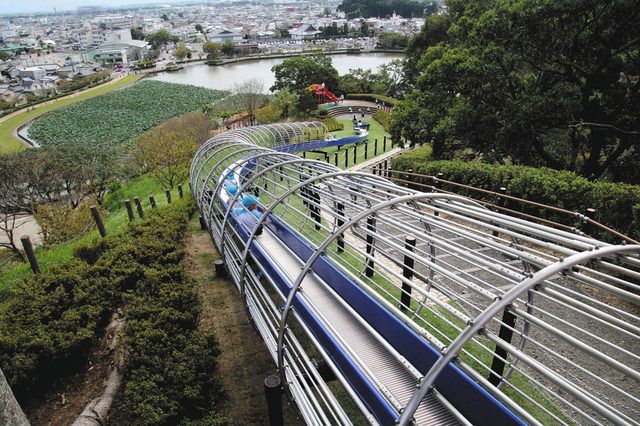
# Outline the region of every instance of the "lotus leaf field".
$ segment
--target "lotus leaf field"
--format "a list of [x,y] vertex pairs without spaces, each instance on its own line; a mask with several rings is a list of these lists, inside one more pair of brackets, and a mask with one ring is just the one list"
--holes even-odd
[[150,128],[172,117],[196,110],[225,96],[226,92],[187,85],[153,81],[142,81],[130,87],[115,91],[52,111],[35,120],[29,129],[29,137],[42,145],[56,144],[67,142],[100,143],[104,141],[126,142]]

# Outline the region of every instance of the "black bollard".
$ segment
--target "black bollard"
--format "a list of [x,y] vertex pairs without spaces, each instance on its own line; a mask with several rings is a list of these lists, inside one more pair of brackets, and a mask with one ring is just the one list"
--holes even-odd
[[178,189],[179,197],[180,198],[182,199],[184,195],[182,185],[180,184],[177,185]]
[[[337,210],[339,216],[341,216],[337,218],[337,226],[338,228],[345,224],[345,220],[341,218],[344,217],[345,211],[344,213],[345,208],[343,203],[337,203]],[[340,253],[344,252],[344,234],[342,233],[338,236],[337,241],[337,252]]]
[[[373,257],[373,249],[374,239],[372,234],[375,232],[375,220],[373,216],[369,216],[367,219],[367,228],[368,232],[366,236],[366,252],[369,256]],[[373,277],[374,273],[374,263],[373,259],[366,258],[365,275],[369,278]]]
[[[401,302],[400,309],[404,312],[410,309],[411,295],[412,287],[406,283],[403,282],[402,285]],[[408,280],[412,280],[413,276],[414,261],[414,257],[405,253],[403,264],[403,277]],[[405,237],[405,249],[412,252],[415,250],[416,243],[416,239],[413,237]]]
[[384,136],[383,143],[383,152],[386,152],[387,142],[387,138],[388,137]]
[[221,278],[226,278],[227,276],[226,270],[224,264],[225,263],[221,260],[216,260],[214,263],[216,275],[216,277]]
[[151,207],[152,208],[156,208],[156,203],[155,198],[152,194],[150,197],[149,195],[149,199]]
[[338,164],[338,154],[337,150],[334,154],[334,164],[337,168]]
[[270,375],[264,381],[264,389],[268,412],[270,426],[281,426],[285,423],[283,421],[282,398],[282,391],[281,380],[278,375]]
[[374,149],[374,157],[378,155],[378,140],[379,139],[375,138]]
[[347,167],[348,169],[348,164],[349,150],[347,147],[345,150],[344,165],[345,170]]
[[166,188],[165,193],[168,205],[169,203],[170,205],[172,201],[171,196],[171,190]]
[[364,159],[367,160],[368,158],[368,139],[364,144]]
[[357,149],[358,145],[356,144],[354,145],[353,158],[353,164],[355,165],[357,162]]
[[[490,383],[496,386],[500,383],[504,372],[505,363],[508,353],[506,349],[498,345],[497,345],[495,349],[494,355],[488,379]],[[499,331],[499,338],[505,342],[510,343],[513,335],[513,329],[515,326],[516,318],[514,314],[510,312],[508,308],[503,311],[502,322]]]

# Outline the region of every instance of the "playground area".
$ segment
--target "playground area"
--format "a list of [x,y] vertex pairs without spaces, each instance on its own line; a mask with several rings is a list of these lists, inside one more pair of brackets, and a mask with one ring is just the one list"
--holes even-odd
[[307,150],[349,149],[365,141],[356,135],[329,135],[321,123],[313,122],[257,126],[220,134],[202,146],[191,164],[191,185],[203,220],[237,289],[279,369],[279,388],[294,401],[307,424],[569,424],[592,423],[637,424],[640,318],[637,313],[640,272],[640,245],[609,245],[595,239],[490,210],[471,199],[448,193],[421,192],[394,184],[383,177],[363,171],[343,170],[330,162],[315,160]]

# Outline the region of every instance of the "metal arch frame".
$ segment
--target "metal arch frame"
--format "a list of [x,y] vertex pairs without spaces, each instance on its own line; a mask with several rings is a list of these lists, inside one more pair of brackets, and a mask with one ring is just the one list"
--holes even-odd
[[[616,251],[615,247],[595,240],[575,239],[572,233],[568,240],[564,232],[552,232],[545,226],[527,228],[527,221],[512,221],[509,216],[495,213],[488,209],[473,207],[465,197],[461,197],[465,204],[445,193],[442,197],[424,203],[417,200],[429,197],[418,197],[415,191],[394,184],[386,179],[366,173],[342,171],[327,164],[310,160],[300,161],[301,165],[286,168],[285,182],[277,182],[278,174],[268,172],[286,164],[279,159],[287,160],[289,154],[297,149],[287,149],[287,144],[274,149],[268,145],[278,144],[288,140],[291,145],[298,141],[295,137],[300,134],[304,136],[303,142],[314,136],[313,130],[318,129],[319,124],[311,123],[305,128],[296,123],[238,130],[214,137],[206,142],[196,154],[191,169],[194,193],[198,198],[198,203],[209,209],[205,216],[212,221],[211,226],[219,227],[223,209],[211,207],[221,198],[220,182],[224,185],[224,176],[214,184],[212,177],[217,175],[223,167],[239,169],[248,165],[253,169],[253,157],[275,155],[272,165],[270,161],[260,164],[257,172],[241,176],[237,184],[243,193],[251,185],[262,181],[276,185],[272,192],[266,189],[270,198],[277,198],[276,202],[268,207],[263,206],[261,210],[265,215],[272,214],[279,207],[288,205],[288,199],[300,189],[319,181],[328,180],[327,185],[320,185],[323,201],[314,201],[328,215],[350,221],[349,216],[346,212],[339,212],[335,204],[341,200],[344,190],[354,190],[348,178],[331,181],[331,175],[335,173],[344,176],[354,176],[354,184],[362,186],[362,200],[354,199],[348,203],[349,211],[361,212],[357,216],[365,216],[382,203],[386,203],[391,206],[388,212],[382,211],[378,212],[384,223],[380,228],[370,232],[379,233],[382,241],[393,245],[396,238],[394,232],[405,232],[409,235],[415,234],[421,241],[434,244],[439,249],[443,249],[454,261],[465,262],[471,267],[464,270],[454,262],[443,259],[444,265],[451,265],[459,273],[445,274],[453,283],[437,282],[446,289],[450,288],[452,292],[449,296],[455,298],[458,292],[452,285],[461,285],[463,293],[467,289],[474,291],[482,290],[477,283],[487,290],[478,292],[485,298],[475,301],[461,299],[462,304],[456,308],[459,313],[472,312],[474,316],[466,314],[461,323],[454,324],[445,319],[449,325],[455,326],[456,333],[445,339],[449,347],[435,345],[443,356],[436,356],[417,379],[421,384],[436,366],[432,362],[442,362],[442,357],[448,354],[466,331],[501,300],[517,288],[520,292],[513,297],[527,306],[526,313],[524,307],[514,305],[513,313],[524,322],[525,331],[522,331],[522,324],[519,320],[518,328],[500,318],[500,309],[511,309],[511,302],[506,302],[485,320],[485,324],[476,331],[471,333],[465,342],[459,343],[460,348],[441,369],[446,372],[454,366],[461,367],[484,388],[504,402],[515,412],[528,419],[526,410],[506,394],[500,391],[501,385],[512,386],[517,391],[537,398],[526,389],[509,380],[508,376],[512,370],[521,372],[534,381],[543,390],[549,392],[550,402],[572,419],[573,411],[589,421],[598,418],[631,421],[637,411],[625,401],[637,401],[633,391],[630,395],[624,392],[627,388],[615,378],[604,377],[597,383],[621,394],[624,399],[612,401],[610,395],[597,386],[591,389],[588,385],[592,382],[582,379],[576,379],[569,368],[574,367],[591,374],[591,366],[574,359],[577,364],[573,364],[571,356],[556,353],[552,350],[546,350],[545,355],[554,359],[538,359],[535,352],[527,354],[522,352],[523,345],[530,342],[544,349],[545,339],[525,338],[530,320],[534,320],[530,310],[532,296],[538,301],[537,293],[544,300],[562,309],[568,309],[581,317],[583,321],[597,321],[604,326],[603,331],[618,329],[622,332],[629,333],[626,328],[620,329],[612,316],[619,312],[626,321],[640,320],[632,311],[616,309],[616,304],[597,302],[597,296],[582,295],[568,290],[563,292],[564,281],[582,283],[634,302],[640,299],[628,297],[626,292],[616,291],[615,285],[636,280],[640,275],[636,270],[640,263],[636,255],[630,255],[625,251]],[[228,253],[227,260],[234,263],[234,282],[240,277],[239,285],[242,285],[245,299],[254,291],[256,283],[247,279],[255,267],[251,264],[247,266],[246,261],[250,259],[252,251],[248,248],[258,240],[257,235],[259,225],[265,221],[264,216],[252,226],[252,222],[245,223],[241,241],[236,240],[232,233],[239,234],[236,229],[227,229],[213,235],[219,237]],[[483,337],[491,344],[482,346],[490,355],[493,351],[491,343],[505,348],[507,356],[501,354],[508,366],[498,386],[491,386],[479,369],[468,365],[461,359],[459,365],[456,357],[466,351],[469,342],[484,342]],[[287,297],[292,296],[294,301],[289,305],[286,319],[278,308],[270,315],[268,327],[272,336],[276,330],[285,332],[281,345],[275,346],[274,336],[270,337],[270,350],[273,356],[284,359],[279,364],[289,377],[291,369],[301,368],[299,361],[290,359],[290,345],[296,345],[288,340],[291,332],[287,322],[292,310],[297,316],[297,297],[294,291],[289,291]],[[309,279],[308,272],[315,272],[315,265],[327,253],[328,244],[323,251],[318,252],[324,244],[317,234],[296,234],[295,228],[296,220],[284,216],[283,225],[313,249],[305,249],[303,259],[313,255],[316,259],[296,267],[308,267],[304,274],[290,276],[286,281],[290,289],[295,277],[300,279],[297,285],[298,296],[303,292],[304,279]],[[571,349],[580,344],[589,345],[587,355],[596,356],[599,349],[581,338],[600,337],[598,332],[595,336],[585,331],[581,331],[579,327],[582,323],[572,319],[562,320],[554,326],[553,317],[549,320],[540,320],[532,322],[532,327],[541,327],[544,334],[552,337],[557,334],[552,331],[556,327],[570,326],[562,340]],[[580,255],[585,254],[586,250],[596,250],[591,262],[579,264],[563,271],[562,275],[546,279],[540,275],[544,270],[557,265],[557,258],[564,256],[566,261]],[[621,357],[625,353],[633,355],[634,351],[617,336],[602,334],[601,343],[610,345]],[[497,328],[489,327],[489,324],[507,327],[521,337],[518,343],[510,343],[510,339],[498,336]],[[438,206],[444,214],[442,228],[423,211],[431,205]],[[623,363],[633,370],[634,366],[624,359],[612,355],[598,357],[606,366],[620,370],[613,363]],[[396,266],[402,264],[402,247],[396,247],[399,251],[386,252],[386,245],[381,247],[383,256],[390,256],[389,260],[395,262]],[[332,224],[328,221],[329,236],[325,241],[335,242],[336,234],[341,235],[342,225],[338,227],[339,222],[334,220]],[[434,252],[429,247],[421,247],[417,256],[427,261]],[[528,289],[521,287],[524,279],[527,283],[530,278],[541,279],[542,285],[534,285]],[[425,395],[429,393],[433,386],[426,386],[422,399],[418,398],[418,391],[410,390],[420,407]],[[617,257],[621,262],[620,266],[602,249],[607,247],[617,252]],[[292,384],[299,396],[306,400],[314,396]],[[593,311],[582,312],[581,306],[592,301],[597,304],[593,306]],[[432,384],[443,380],[444,373],[434,372],[432,380]],[[400,198],[416,196],[414,203],[400,204]],[[223,223],[228,228],[228,224],[233,223],[227,207]],[[565,372],[554,373],[554,366],[558,363],[568,368]],[[518,272],[518,259],[522,262],[523,270],[515,280],[511,271]],[[439,231],[433,235],[419,223],[413,221],[414,219]],[[420,420],[421,409],[405,414]],[[539,315],[555,313],[553,309],[543,307]],[[492,238],[491,232],[504,232],[504,238]],[[471,270],[487,272],[492,275],[481,276],[476,274],[470,274]],[[540,405],[540,401],[531,400],[537,406],[544,410],[554,418],[559,419]],[[363,277],[353,277],[354,285],[362,284]],[[469,245],[465,242],[472,243],[468,253],[457,249]],[[295,210],[303,219],[308,216],[308,212]],[[406,227],[400,226],[406,218],[412,218]],[[480,367],[487,369],[491,363],[485,360]],[[217,157],[226,157],[224,162],[216,165]],[[378,264],[385,265],[384,259],[372,259]],[[422,306],[420,298],[416,298],[419,306],[434,311],[428,306]],[[495,278],[508,284],[508,286],[491,281]],[[393,315],[402,319],[401,312],[394,310]],[[626,377],[639,377],[632,370]],[[416,277],[422,280],[425,276],[416,272]],[[356,252],[364,253],[362,247],[356,247]],[[233,162],[226,160],[235,156],[239,158]],[[233,197],[234,204],[243,195]],[[453,242],[460,239],[464,241],[454,246]],[[400,297],[393,293],[392,297],[397,301]],[[546,254],[545,247],[550,248],[551,252]],[[637,337],[629,334],[632,342]],[[360,194],[360,189],[356,188],[355,195]],[[466,403],[458,401],[461,408]],[[282,189],[286,194],[277,195]],[[527,265],[533,268],[527,273]],[[457,281],[456,276],[465,276]],[[517,362],[525,366],[516,367]],[[400,413],[409,409],[407,405]],[[215,185],[216,192],[210,192]],[[595,274],[591,279],[590,270]],[[356,173],[365,177],[355,177]],[[579,297],[572,302],[571,297]],[[539,270],[534,275],[531,271]],[[332,212],[331,203],[335,206]],[[581,407],[592,407],[586,410]],[[528,242],[534,244],[530,248]],[[626,250],[634,250],[631,246]],[[322,164],[317,167],[314,163]],[[279,354],[274,353],[278,348]],[[252,149],[246,145],[253,145]],[[396,219],[402,223],[395,223]],[[480,253],[490,249],[487,253]]]
[[[298,190],[303,187],[311,183],[329,178],[346,175],[362,175],[367,177],[371,174],[344,170],[339,170],[341,171],[330,172],[315,176],[312,177],[296,185],[288,190],[271,204],[263,213],[265,217],[272,212],[279,204]],[[258,227],[256,226],[252,231],[247,242],[243,255],[241,272],[240,277],[240,286],[242,292],[244,288],[244,274],[250,246],[255,238]],[[312,160],[306,160],[316,163],[318,161]],[[332,233],[337,233],[337,230]]]
[[317,259],[324,253],[326,249],[339,235],[347,230],[352,226],[371,214],[387,207],[406,202],[423,199],[450,198],[468,201],[469,200],[461,196],[435,193],[414,193],[409,195],[398,196],[375,204],[370,208],[361,212],[347,221],[340,227],[319,246],[311,257],[307,261],[292,286],[284,306],[278,330],[278,346],[277,348],[278,366],[281,376],[284,376],[283,353],[283,344],[284,334],[288,317],[292,307],[293,301],[305,277]]
[[[250,158],[253,159],[260,158],[266,156],[273,155],[273,151],[267,148],[258,147],[254,145],[250,145],[255,147],[258,154]],[[209,201],[207,214],[209,213],[213,205],[213,202],[216,197],[221,189],[224,179],[220,179],[217,184],[215,189],[214,194]],[[246,151],[246,149],[241,149],[236,151],[231,155],[225,156],[215,167],[215,169],[225,161],[230,157],[235,154]],[[282,155],[290,156],[291,155],[282,153]],[[237,190],[243,189],[246,184]],[[211,174],[211,172],[207,177],[208,180]],[[247,158],[241,158],[241,160]],[[236,199],[234,199],[235,204]]]
[[[269,148],[264,148],[254,145],[242,144],[237,145],[246,147],[237,150],[230,154],[225,156],[211,169],[207,175],[206,180],[209,180],[214,171],[216,171],[219,167],[221,165],[230,158],[241,153],[248,151],[264,152]],[[213,204],[213,201],[217,195],[225,179],[218,180],[218,182],[211,198],[207,206],[207,213],[209,213]],[[202,198],[202,193],[198,196]],[[264,154],[272,154],[271,152]],[[262,153],[257,155],[263,155]],[[203,189],[204,192],[204,186]]]
[[[265,173],[260,173],[253,177],[239,188],[232,202],[230,202],[228,206],[223,220],[221,229],[225,229],[231,209],[231,207],[237,200],[239,196],[247,185],[255,180],[255,178],[264,174]],[[278,163],[271,166],[267,169],[270,170],[287,164],[304,163],[314,163],[325,164],[314,160],[310,160],[298,157],[291,154],[285,153],[281,153],[281,155],[292,156],[296,158],[294,159]],[[225,240],[223,236],[221,243],[221,248],[220,246],[221,255],[224,259],[225,256],[224,251],[224,244]],[[259,221],[258,221],[254,230],[258,229]],[[274,153],[269,153],[272,155]]]
[[[640,252],[640,245],[619,245],[606,247],[591,251],[578,253],[548,266],[539,271],[531,277],[524,280],[506,293],[487,308],[471,323],[457,337],[420,381],[419,387],[406,405],[399,420],[399,425],[409,425],[419,405],[431,388],[438,376],[444,369],[457,355],[462,348],[467,343],[490,321],[502,310],[513,302],[524,293],[530,290],[537,285],[557,274],[587,261],[604,257],[608,255],[632,252]],[[600,413],[615,423],[624,423],[624,420],[606,410],[599,409]],[[599,405],[598,401],[591,400],[595,407]]]

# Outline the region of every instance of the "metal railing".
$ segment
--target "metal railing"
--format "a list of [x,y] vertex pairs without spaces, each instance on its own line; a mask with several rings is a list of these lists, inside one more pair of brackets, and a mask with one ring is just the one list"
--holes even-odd
[[[224,261],[305,420],[311,424],[347,424],[359,414],[371,423],[385,423],[385,418],[340,360],[346,357],[401,424],[432,422],[429,407],[439,404],[441,419],[460,423],[481,421],[483,395],[491,395],[497,405],[515,416],[513,422],[574,424],[591,423],[640,424],[640,316],[640,245],[610,245],[562,226],[556,227],[538,218],[479,202],[428,186],[425,193],[374,174],[340,170],[334,166],[270,149],[324,134],[318,123],[291,123],[242,129],[217,136],[201,146],[191,165],[191,184],[198,206]],[[478,387],[476,396],[451,392],[446,385],[453,366]],[[330,386],[313,358],[322,358],[341,386]],[[360,333],[358,338],[335,319],[337,311]],[[346,394],[354,400],[357,413],[340,404]],[[387,363],[382,371],[374,362],[375,354],[384,354]],[[371,340],[374,353],[363,350],[362,335]],[[404,335],[413,339],[411,346],[397,340]],[[354,304],[355,291],[368,304]],[[430,353],[438,354],[431,363],[425,363]]]

